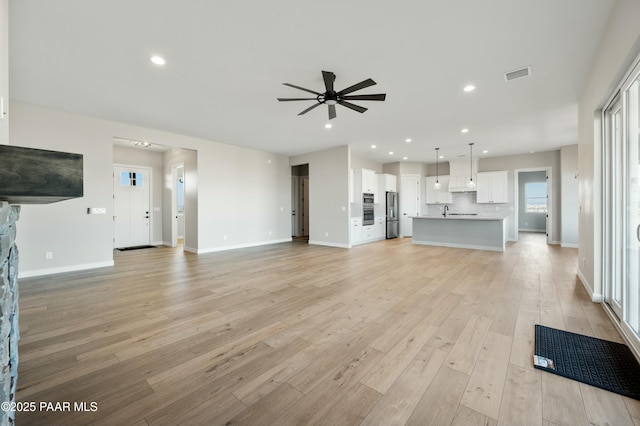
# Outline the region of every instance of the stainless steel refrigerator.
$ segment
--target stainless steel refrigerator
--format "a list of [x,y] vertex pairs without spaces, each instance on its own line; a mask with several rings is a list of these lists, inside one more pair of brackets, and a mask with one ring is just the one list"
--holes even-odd
[[389,239],[398,237],[399,218],[398,217],[398,196],[396,192],[386,192],[386,238]]

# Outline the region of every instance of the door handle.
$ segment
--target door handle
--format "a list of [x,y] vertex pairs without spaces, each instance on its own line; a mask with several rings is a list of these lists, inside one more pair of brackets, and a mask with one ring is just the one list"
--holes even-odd
[[640,226],[639,224],[636,230],[636,236],[639,242],[640,240]]

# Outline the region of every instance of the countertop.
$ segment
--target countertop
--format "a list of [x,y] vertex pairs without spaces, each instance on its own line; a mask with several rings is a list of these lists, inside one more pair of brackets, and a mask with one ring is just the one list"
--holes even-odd
[[445,217],[441,215],[414,216],[410,218],[417,219],[456,220],[464,220],[485,221],[489,221],[504,220],[507,216],[499,215],[448,215]]

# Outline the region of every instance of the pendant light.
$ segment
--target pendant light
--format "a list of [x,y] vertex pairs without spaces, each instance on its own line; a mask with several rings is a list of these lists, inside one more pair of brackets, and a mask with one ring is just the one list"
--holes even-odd
[[466,186],[469,188],[475,188],[476,184],[473,180],[473,156],[472,151],[473,153],[473,147],[474,143],[469,143],[470,149],[470,179],[467,183]]
[[438,190],[441,188],[441,184],[439,182],[439,149],[441,148],[435,148],[436,154],[436,168],[437,174],[436,181],[434,184],[434,189]]

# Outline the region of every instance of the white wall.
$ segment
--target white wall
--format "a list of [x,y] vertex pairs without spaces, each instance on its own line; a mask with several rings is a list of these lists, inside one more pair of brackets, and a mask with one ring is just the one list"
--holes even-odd
[[[513,192],[514,170],[521,169],[551,167],[551,181],[552,200],[551,229],[549,230],[552,242],[560,243],[561,233],[561,215],[560,211],[561,205],[560,201],[561,197],[560,176],[561,178],[560,161],[560,150],[535,153],[500,157],[480,158],[478,171],[481,172],[487,171],[510,170],[508,187],[510,192],[509,199],[509,203],[513,205]],[[517,223],[515,216],[515,212],[512,208],[508,220],[508,225],[511,229],[508,230],[508,238],[514,239],[513,224]]]
[[[22,276],[35,275],[109,265],[113,263],[112,180],[113,148],[111,139],[115,136],[197,151],[197,172],[184,178],[197,186],[197,203],[193,229],[196,235],[186,236],[196,252],[204,252],[290,240],[290,169],[287,157],[149,129],[72,114],[15,102],[11,106],[11,139],[13,145],[80,153],[84,155],[84,197],[48,205],[23,206],[17,241],[21,251],[20,272]],[[86,207],[107,207],[107,215],[86,215]],[[45,260],[45,251],[54,251],[54,259]],[[342,182],[347,182],[346,166]]]
[[151,244],[155,245],[163,243],[163,231],[162,227],[163,215],[162,207],[163,189],[163,173],[164,166],[162,160],[162,153],[142,149],[130,148],[119,146],[113,146],[113,160],[114,164],[148,167],[152,169],[151,197],[152,204],[150,204],[150,222],[151,220],[150,238]]
[[[9,49],[8,38],[8,13],[9,15],[8,6],[9,0],[0,0],[0,95],[4,100],[4,106],[5,110],[8,110],[9,104],[9,62],[8,53]],[[9,122],[8,115],[0,116],[0,144],[9,144]]]
[[563,247],[578,247],[578,225],[579,203],[578,197],[579,191],[579,181],[577,176],[579,160],[578,153],[578,145],[570,145],[561,148],[561,242]]
[[[315,244],[342,247],[349,247],[349,215],[350,205],[348,184],[349,180],[350,158],[350,150],[348,146],[340,146],[336,148],[290,157],[290,166],[309,164],[309,244]],[[291,172],[289,171],[289,183]]]
[[601,172],[600,163],[601,141],[599,117],[600,112],[624,73],[640,50],[640,27],[638,19],[640,15],[640,0],[618,0],[614,7],[602,40],[579,101],[578,133],[579,153],[579,262],[578,270],[580,277],[593,298],[598,300],[602,295],[602,285],[600,276],[601,254]]
[[350,169],[366,169],[375,171],[377,173],[383,173],[383,167],[382,163],[380,163],[362,158],[357,156],[352,153],[351,156]]
[[[87,268],[113,265],[113,206],[112,161],[113,155],[112,136],[109,132],[107,123],[46,109],[37,108],[18,103],[11,103],[11,139],[12,145],[83,154],[83,176],[84,197],[46,205],[22,205],[16,242],[21,254],[19,273],[21,277],[59,272],[75,268]],[[104,215],[87,215],[88,207],[104,207],[108,212]],[[45,260],[46,251],[53,251],[53,259]]]

